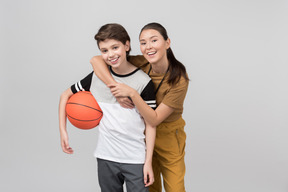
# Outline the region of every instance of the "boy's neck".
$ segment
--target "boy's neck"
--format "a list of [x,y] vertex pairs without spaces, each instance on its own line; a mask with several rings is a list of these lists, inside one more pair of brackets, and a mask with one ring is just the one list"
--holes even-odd
[[114,73],[115,72],[117,74],[121,75],[125,75],[130,73],[134,71],[137,67],[136,67],[129,62],[127,61],[122,63],[120,63],[122,64],[118,66],[120,67],[111,67]]

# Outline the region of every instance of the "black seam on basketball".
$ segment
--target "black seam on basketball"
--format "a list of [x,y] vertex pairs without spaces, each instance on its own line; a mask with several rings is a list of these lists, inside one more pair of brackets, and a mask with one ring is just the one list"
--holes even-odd
[[73,104],[82,106],[90,108],[102,113],[104,113],[102,111],[89,106],[77,103],[69,102],[66,104]]
[[101,116],[96,119],[88,120],[83,120],[77,119],[67,114],[67,116],[68,116],[73,119],[79,121],[86,121],[86,122],[90,121],[94,121],[100,119],[103,115],[102,113]]

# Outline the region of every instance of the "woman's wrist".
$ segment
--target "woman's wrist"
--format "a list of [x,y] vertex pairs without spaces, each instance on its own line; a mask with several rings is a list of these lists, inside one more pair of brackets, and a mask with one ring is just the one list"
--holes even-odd
[[131,90],[129,97],[133,100],[137,95],[138,94],[136,90],[132,89]]

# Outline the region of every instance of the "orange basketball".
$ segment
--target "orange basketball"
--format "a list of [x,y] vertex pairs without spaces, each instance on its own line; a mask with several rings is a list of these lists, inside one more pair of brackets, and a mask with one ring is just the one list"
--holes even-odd
[[93,96],[89,91],[80,91],[80,92],[73,94],[69,99],[66,105],[66,113],[68,118],[72,125],[73,125],[78,128],[83,129],[90,129],[96,127],[99,123],[103,115],[103,113],[97,102]]

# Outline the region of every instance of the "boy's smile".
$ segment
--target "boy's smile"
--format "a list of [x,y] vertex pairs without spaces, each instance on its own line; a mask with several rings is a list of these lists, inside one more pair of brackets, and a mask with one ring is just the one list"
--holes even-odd
[[116,57],[116,58],[109,59],[109,60],[112,64],[116,64],[118,61],[120,57]]
[[120,73],[124,71],[127,71],[128,67],[126,56],[127,53],[126,52],[130,50],[130,45],[128,41],[125,45],[120,41],[112,39],[106,39],[106,40],[99,42],[99,48],[101,52],[102,57],[106,64],[110,65],[113,69],[113,71]]

